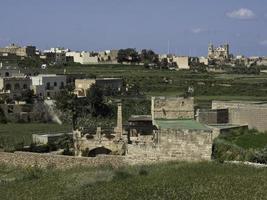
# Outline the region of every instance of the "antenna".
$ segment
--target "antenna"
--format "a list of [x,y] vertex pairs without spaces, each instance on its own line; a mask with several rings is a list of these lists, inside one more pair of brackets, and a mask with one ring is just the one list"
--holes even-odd
[[168,56],[170,53],[170,41],[168,39]]

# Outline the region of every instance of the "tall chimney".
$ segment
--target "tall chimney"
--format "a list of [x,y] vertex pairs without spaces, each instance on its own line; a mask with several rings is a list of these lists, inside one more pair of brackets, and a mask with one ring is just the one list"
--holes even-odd
[[123,130],[122,123],[122,104],[120,103],[118,103],[117,116],[117,124],[116,131],[115,131],[117,139],[121,139],[122,137]]

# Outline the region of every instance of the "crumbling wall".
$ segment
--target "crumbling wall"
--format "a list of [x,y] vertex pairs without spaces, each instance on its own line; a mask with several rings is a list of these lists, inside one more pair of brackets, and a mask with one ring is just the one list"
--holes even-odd
[[194,99],[192,98],[172,97],[152,97],[151,109],[152,113],[152,119],[193,119],[194,117]]

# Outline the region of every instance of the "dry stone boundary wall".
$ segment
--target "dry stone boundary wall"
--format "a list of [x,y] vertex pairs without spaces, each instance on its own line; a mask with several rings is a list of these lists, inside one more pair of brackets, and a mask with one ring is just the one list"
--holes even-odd
[[44,154],[24,152],[18,152],[12,153],[0,152],[0,163],[3,164],[21,167],[25,167],[36,166],[41,168],[52,167],[63,169],[66,168],[70,168],[80,166],[94,167],[101,166],[111,166],[117,168],[125,165],[125,163],[122,156],[102,156],[87,158],[89,157],[82,157],[66,156],[58,155]]

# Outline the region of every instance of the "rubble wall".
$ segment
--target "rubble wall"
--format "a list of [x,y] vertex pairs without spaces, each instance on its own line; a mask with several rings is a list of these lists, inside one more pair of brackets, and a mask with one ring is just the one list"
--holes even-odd
[[24,152],[18,152],[12,153],[0,152],[0,163],[9,165],[22,167],[37,166],[43,168],[50,167],[61,168],[59,169],[68,168],[79,166],[95,167],[100,166],[107,166],[120,167],[125,165],[123,158],[124,157],[118,156],[110,156],[86,157],[82,157],[66,156],[58,155],[44,154]]

